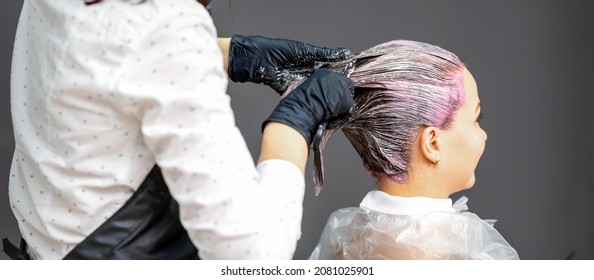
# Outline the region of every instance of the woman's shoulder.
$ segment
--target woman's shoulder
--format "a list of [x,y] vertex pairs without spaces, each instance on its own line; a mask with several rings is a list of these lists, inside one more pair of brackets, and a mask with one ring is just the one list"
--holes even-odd
[[412,221],[408,228],[400,233],[398,237],[398,242],[413,244],[418,248],[422,248],[426,251],[437,252],[445,256],[459,256],[454,258],[481,259],[518,259],[517,252],[494,227],[491,221],[482,219],[476,214],[469,212],[457,213],[437,212],[433,212],[426,215],[411,217]]
[[341,208],[336,210],[331,213],[328,219],[328,224],[335,228],[342,226],[345,226],[351,223],[354,218],[363,210],[358,207],[347,207],[345,208]]
[[[406,251],[414,252],[411,258],[425,259],[429,258],[442,259],[518,259],[518,255],[513,248],[493,226],[490,222],[484,220],[474,213],[469,212],[457,213],[441,211],[437,211],[422,215],[398,215],[388,214],[352,207],[335,211],[330,222],[337,240],[344,242],[343,246],[354,241],[348,236],[365,236],[365,240],[373,240],[374,244],[383,244],[382,247],[391,248],[395,251]],[[386,254],[384,249],[381,254]]]

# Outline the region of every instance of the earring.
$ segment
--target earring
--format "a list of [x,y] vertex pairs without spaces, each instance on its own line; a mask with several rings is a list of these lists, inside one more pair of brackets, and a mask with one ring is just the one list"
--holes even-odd
[[434,164],[437,165],[438,165],[440,161],[438,152],[435,156],[436,159],[435,160]]

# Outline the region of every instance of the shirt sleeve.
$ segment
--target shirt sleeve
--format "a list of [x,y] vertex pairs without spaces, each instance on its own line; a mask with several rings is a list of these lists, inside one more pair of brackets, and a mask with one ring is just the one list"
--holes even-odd
[[153,154],[174,197],[180,206],[180,219],[203,259],[291,259],[300,233],[304,184],[303,175],[294,164],[281,160],[271,160],[263,162],[256,168],[243,138],[235,124],[229,98],[226,93],[227,77],[223,67],[223,58],[217,44],[216,31],[210,17],[202,7],[194,4],[190,9],[174,12],[168,17],[163,17],[143,39],[118,85],[119,92],[129,99],[127,110],[131,110],[133,116],[139,121],[144,143]]

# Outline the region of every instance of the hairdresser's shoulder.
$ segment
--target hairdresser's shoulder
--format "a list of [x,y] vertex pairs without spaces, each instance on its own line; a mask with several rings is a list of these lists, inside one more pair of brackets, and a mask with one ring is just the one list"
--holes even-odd
[[151,0],[144,3],[149,6],[153,9],[158,12],[160,17],[165,18],[184,18],[188,16],[195,17],[212,20],[210,15],[204,6],[197,1],[193,0]]
[[141,5],[145,5],[146,13],[151,15],[146,17],[147,21],[146,24],[154,28],[163,29],[168,32],[174,32],[179,29],[188,27],[201,28],[206,28],[214,31],[214,23],[210,15],[203,5],[194,0],[151,0]]

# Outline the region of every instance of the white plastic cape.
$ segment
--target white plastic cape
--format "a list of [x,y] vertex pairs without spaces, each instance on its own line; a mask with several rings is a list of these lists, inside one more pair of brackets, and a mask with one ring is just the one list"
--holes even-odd
[[453,206],[457,213],[441,212],[433,212],[423,215],[395,215],[366,210],[358,207],[339,209],[330,216],[317,246],[309,259],[513,259],[519,259],[517,253],[506,241],[493,226],[494,221],[481,220],[477,215],[467,212],[466,197],[462,197]]

